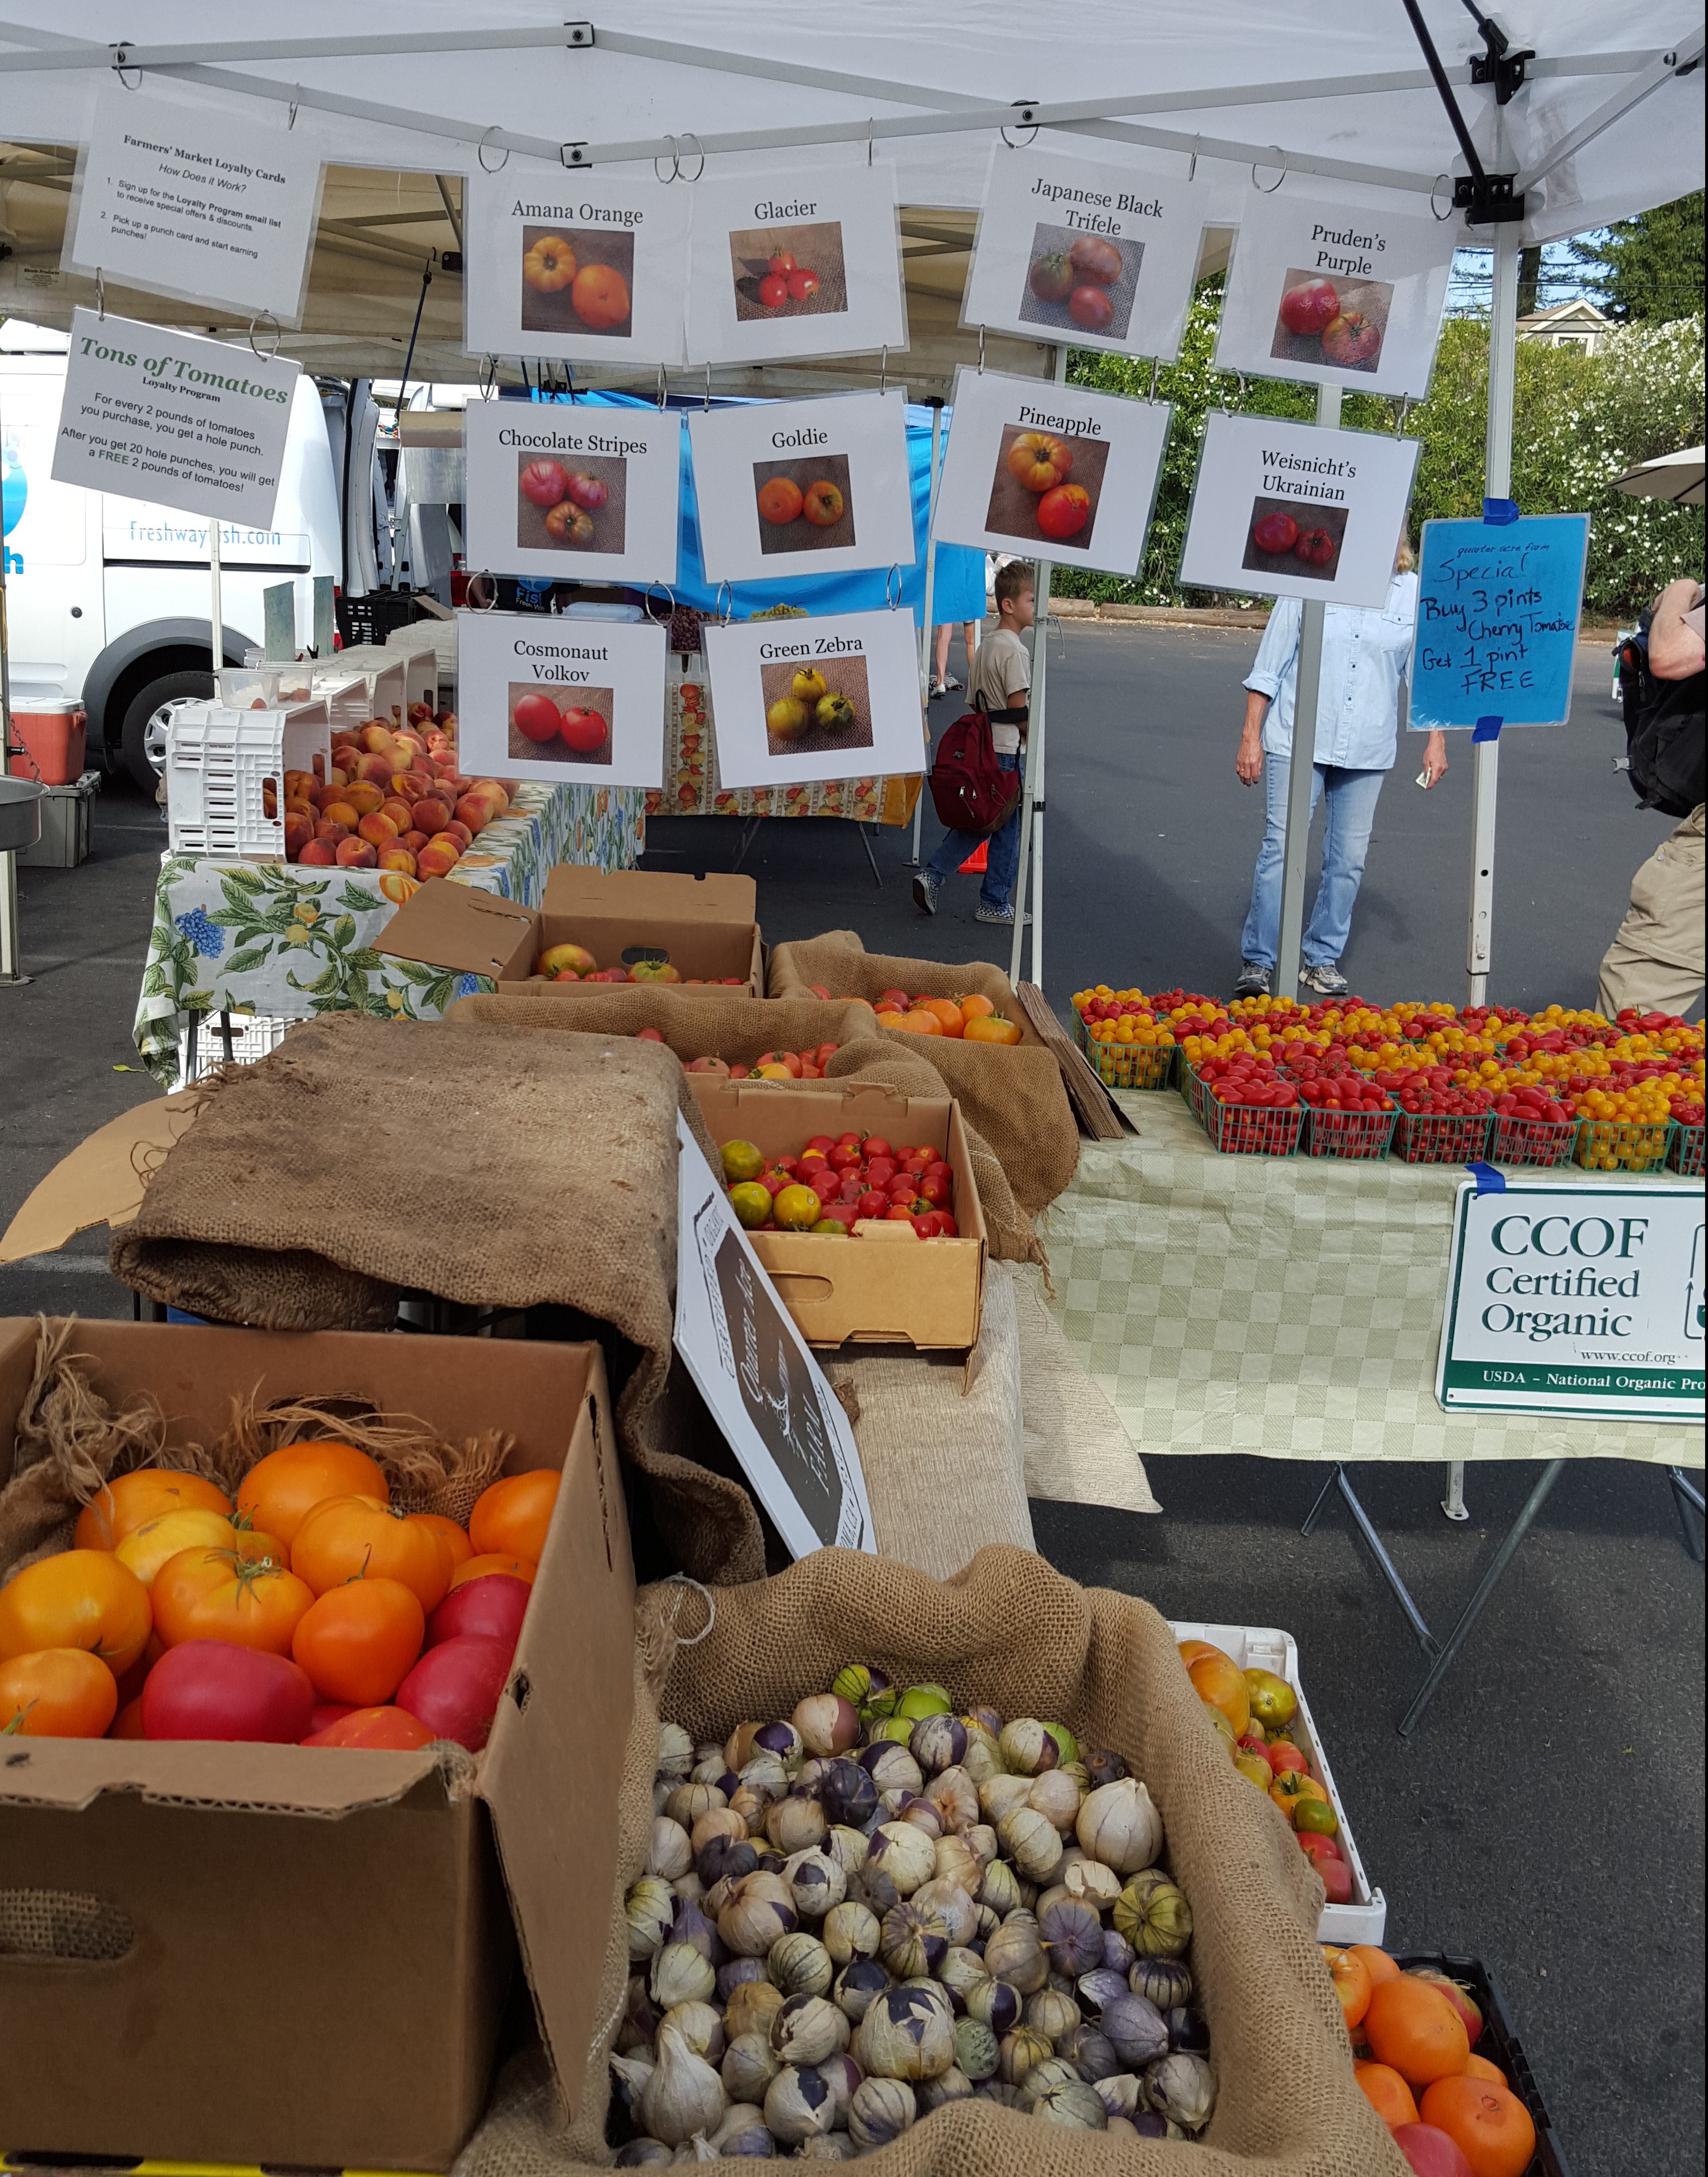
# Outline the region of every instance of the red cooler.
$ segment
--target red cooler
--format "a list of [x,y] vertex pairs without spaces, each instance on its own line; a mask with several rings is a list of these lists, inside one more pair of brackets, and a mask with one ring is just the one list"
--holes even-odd
[[13,740],[23,744],[23,753],[13,753],[8,764],[13,775],[35,779],[45,784],[58,786],[75,784],[83,775],[85,761],[86,714],[81,703],[68,697],[20,689],[12,713]]

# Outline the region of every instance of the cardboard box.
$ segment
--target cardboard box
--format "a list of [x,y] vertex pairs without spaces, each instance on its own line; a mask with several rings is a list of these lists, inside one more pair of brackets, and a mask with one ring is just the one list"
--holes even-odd
[[[82,1937],[45,1955],[12,1946],[0,1953],[0,2066],[5,2148],[80,2158],[447,2170],[484,2109],[518,1935],[540,2026],[568,2096],[579,2091],[617,1878],[617,1798],[631,1709],[633,1574],[605,1376],[598,1347],[348,1334],[286,1334],[90,1321],[77,1325],[73,1349],[95,1358],[94,1389],[115,1405],[151,1393],[179,1442],[218,1434],[234,1397],[344,1396],[420,1416],[453,1441],[493,1427],[514,1433],[510,1470],[559,1466],[565,1479],[503,1705],[469,1789],[451,1790],[434,1755],[265,1745],[5,1738],[0,1759],[0,1882],[8,1892],[54,1893],[38,1924]],[[0,1320],[0,1481],[10,1473],[17,1414],[32,1379],[37,1324]]]
[[[551,870],[538,912],[441,878],[426,881],[386,925],[379,949],[388,954],[510,983],[547,986],[532,974],[534,960],[550,945],[571,942],[585,946],[604,968],[658,958],[675,965],[683,979],[716,983],[737,976],[746,996],[763,996],[764,968],[754,880],[739,875],[713,874],[700,879],[681,872],[603,871],[564,864]],[[569,983],[548,986],[572,997],[582,985]]]
[[770,1155],[795,1154],[814,1134],[879,1133],[893,1142],[927,1144],[943,1152],[954,1173],[954,1211],[959,1237],[922,1243],[909,1225],[862,1222],[847,1241],[811,1233],[752,1232],[748,1236],[802,1334],[814,1345],[833,1346],[847,1342],[909,1344],[924,1350],[966,1350],[978,1341],[988,1239],[958,1103],[948,1098],[905,1098],[881,1087],[826,1083],[801,1087],[763,1082],[735,1082],[690,1073],[687,1078],[716,1144],[734,1138],[750,1140]]

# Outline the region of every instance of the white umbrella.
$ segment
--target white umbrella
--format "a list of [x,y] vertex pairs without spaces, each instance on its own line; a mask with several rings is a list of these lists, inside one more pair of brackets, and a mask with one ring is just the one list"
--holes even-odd
[[1667,500],[1674,504],[1704,505],[1705,448],[1700,446],[1683,450],[1638,464],[1616,480],[1617,488],[1630,496]]

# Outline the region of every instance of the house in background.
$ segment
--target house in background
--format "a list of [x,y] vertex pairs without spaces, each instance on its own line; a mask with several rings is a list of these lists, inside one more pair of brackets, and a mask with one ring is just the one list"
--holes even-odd
[[1593,355],[1614,328],[1613,323],[1589,301],[1581,297],[1519,317],[1516,328],[1518,339],[1539,341],[1548,346],[1579,347]]

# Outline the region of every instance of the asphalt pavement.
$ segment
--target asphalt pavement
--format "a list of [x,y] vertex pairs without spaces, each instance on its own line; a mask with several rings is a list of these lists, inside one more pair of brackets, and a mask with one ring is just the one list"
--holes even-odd
[[[1703,1571],[1685,1552],[1662,1470],[1604,1462],[1568,1468],[1431,1710],[1409,1743],[1393,1727],[1426,1669],[1408,1629],[1339,1508],[1308,1541],[1298,1533],[1323,1472],[1300,1461],[1151,1458],[1161,1518],[1034,1503],[1039,1547],[1072,1577],[1146,1596],[1169,1617],[1284,1627],[1298,1640],[1302,1678],[1372,1880],[1387,1895],[1391,1945],[1480,1955],[1502,1989],[1577,2177],[1696,2172],[1702,2166]],[[1045,986],[1059,1011],[1085,982],[1228,989],[1263,811],[1231,770],[1252,637],[1235,631],[1067,624],[1052,655]],[[129,1040],[164,827],[129,786],[112,781],[95,809],[94,856],[76,871],[20,871],[27,988],[0,990],[0,1224],[57,1159],[109,1116],[156,1092]],[[1601,653],[1585,649],[1574,723],[1504,740],[1492,997],[1522,1005],[1592,1002],[1597,960],[1623,912],[1630,875],[1667,827],[1638,810],[1611,761],[1623,746]],[[1426,797],[1403,763],[1385,788],[1345,969],[1367,996],[1462,999],[1470,802],[1469,746],[1456,740],[1448,780]],[[951,960],[1007,956],[973,919],[976,881],[961,879],[932,920],[911,904],[906,832],[875,841],[881,888],[848,824],[770,820],[747,843],[768,939],[854,927],[870,948]],[[1355,1481],[1432,1625],[1449,1625],[1536,1478],[1533,1467],[1502,1462],[1471,1470],[1468,1526],[1443,1520],[1442,1468],[1360,1465]],[[104,1227],[49,1260],[0,1269],[0,1312],[129,1315],[130,1296],[106,1273]],[[728,868],[743,844],[734,820],[663,820],[650,827],[649,867]]]

